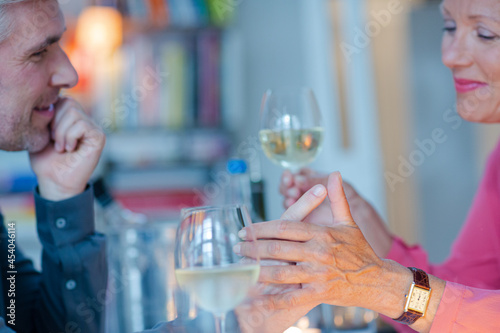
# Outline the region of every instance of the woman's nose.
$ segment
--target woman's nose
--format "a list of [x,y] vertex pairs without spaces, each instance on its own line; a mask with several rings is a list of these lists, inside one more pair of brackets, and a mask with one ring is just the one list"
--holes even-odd
[[460,36],[456,34],[452,36],[444,36],[442,46],[442,61],[445,65],[451,69],[459,67],[466,67],[472,64],[472,58],[467,42],[467,36]]

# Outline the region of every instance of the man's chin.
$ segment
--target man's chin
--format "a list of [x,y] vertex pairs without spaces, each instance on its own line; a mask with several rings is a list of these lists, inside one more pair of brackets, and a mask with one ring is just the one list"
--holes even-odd
[[37,153],[43,151],[50,143],[51,145],[51,141],[49,133],[46,134],[38,136],[29,141],[27,145],[24,150],[26,150],[30,153]]

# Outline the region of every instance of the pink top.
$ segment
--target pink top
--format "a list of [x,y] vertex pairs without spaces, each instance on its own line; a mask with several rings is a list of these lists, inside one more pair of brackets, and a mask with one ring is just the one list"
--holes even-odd
[[[420,268],[428,273],[447,281],[446,287],[430,332],[500,332],[500,141],[496,148],[489,158],[484,175],[465,223],[458,237],[454,242],[450,256],[444,263],[437,265],[430,264],[425,251],[419,246],[408,246],[400,239],[396,238],[387,257],[407,267],[411,266]],[[409,330],[405,325],[396,327],[401,331]]]

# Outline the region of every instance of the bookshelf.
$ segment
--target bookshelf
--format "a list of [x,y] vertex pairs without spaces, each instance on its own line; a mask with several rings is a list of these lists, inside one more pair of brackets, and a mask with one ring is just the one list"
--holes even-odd
[[[105,177],[116,196],[132,210],[175,216],[181,207],[201,204],[200,199],[195,196],[212,178],[221,161],[225,161],[231,152],[233,144],[232,123],[236,110],[229,106],[236,104],[229,101],[237,96],[228,87],[227,80],[240,80],[234,77],[234,65],[231,61],[232,44],[226,33],[226,27],[231,21],[235,9],[229,5],[233,1],[224,1],[225,7],[220,7],[221,1],[199,0],[154,0],[144,1],[118,1],[116,6],[123,16],[123,44],[104,65],[95,70],[95,76],[88,92],[94,119],[105,129],[108,138],[104,161]],[[157,208],[139,198],[150,198],[149,203],[157,202]],[[184,200],[169,200],[175,197]]]
[[[97,68],[95,61],[87,54],[79,51],[75,41],[78,17],[86,7],[80,2],[61,2],[67,21],[68,30],[62,44],[81,77],[78,87],[63,93],[74,96],[93,116],[96,122],[105,129],[108,139],[100,168],[117,196],[133,210],[155,210],[158,216],[173,216],[181,206],[193,204],[193,190],[198,190],[210,181],[218,161],[224,160],[232,151],[235,113],[240,109],[232,99],[233,95],[242,96],[224,87],[235,88],[228,80],[241,80],[232,73],[241,73],[237,63],[222,61],[222,56],[234,60],[234,46],[227,37],[228,27],[234,13],[231,6],[232,0],[222,1],[224,7],[217,9],[211,1],[195,0],[166,1],[148,0],[95,0],[85,2],[91,5],[115,5],[123,18],[123,46],[105,68]],[[7,219],[18,221],[20,226],[25,226],[32,231],[23,233],[28,240],[21,243],[30,257],[38,260],[40,246],[30,252],[29,243],[37,243],[32,193],[36,180],[30,168],[26,152],[0,152],[0,208]],[[157,60],[161,67],[175,69],[150,95],[136,103],[120,100],[123,94],[132,95],[134,86],[140,86],[139,76],[148,60],[155,71]],[[168,10],[169,16],[154,16],[163,5]],[[90,78],[91,70],[101,71],[102,77]],[[202,62],[209,54],[212,62]],[[167,212],[160,210],[162,206],[170,208]],[[218,83],[208,85],[209,79]],[[205,72],[199,72],[199,68],[206,68]],[[180,5],[182,10],[171,8]],[[204,108],[199,108],[201,100]]]

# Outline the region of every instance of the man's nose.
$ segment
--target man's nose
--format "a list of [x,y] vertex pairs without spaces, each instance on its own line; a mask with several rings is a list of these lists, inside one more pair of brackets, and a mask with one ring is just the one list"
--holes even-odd
[[55,59],[54,64],[54,68],[53,73],[51,79],[51,85],[55,87],[64,88],[71,88],[75,86],[78,82],[78,75],[76,71],[65,52],[60,48],[59,48],[58,52],[59,56]]

